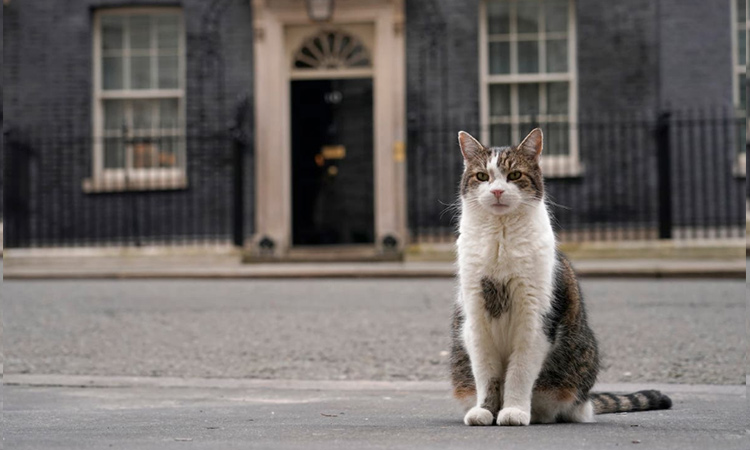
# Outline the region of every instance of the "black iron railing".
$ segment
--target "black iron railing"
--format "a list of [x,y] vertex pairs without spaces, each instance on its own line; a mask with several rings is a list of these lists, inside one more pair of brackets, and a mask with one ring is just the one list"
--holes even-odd
[[[563,241],[740,238],[745,234],[745,179],[746,121],[731,110],[665,112],[658,114],[637,113],[599,114],[582,118],[575,123],[545,123],[535,118],[528,120],[524,128],[542,127],[545,132],[545,152],[543,158],[547,196],[559,237]],[[420,242],[449,242],[455,238],[457,189],[463,166],[456,138],[456,130],[427,130],[411,129],[409,135],[409,223],[413,240]],[[468,131],[485,136],[502,135],[491,127],[463,125]],[[506,146],[508,142],[496,142],[489,138],[489,145]]]
[[6,172],[4,225],[6,247],[105,246],[129,246],[206,244],[241,245],[247,223],[243,177],[246,170],[249,140],[240,132],[199,135],[188,131],[186,136],[140,135],[136,137],[99,138],[77,135],[53,135],[45,132],[25,133],[10,131],[5,137],[5,154]]
[[[103,158],[105,140],[71,132],[42,129],[24,132],[11,130],[4,137],[5,198],[4,230],[6,247],[123,246],[206,244],[241,245],[252,233],[253,216],[252,137],[240,126],[229,126],[222,133],[188,128],[185,136],[122,135],[120,143],[106,150],[123,157]],[[524,127],[541,126],[545,133],[544,169],[547,195],[561,241],[743,238],[744,234],[746,189],[744,173],[745,119],[724,111],[679,111],[659,114],[602,114],[572,123],[546,123],[532,119]],[[457,142],[457,128],[425,129],[411,126],[408,135],[408,224],[412,242],[449,242],[455,239],[457,187],[464,166]],[[482,126],[472,127],[460,126],[481,137]],[[487,127],[485,136],[498,133]]]

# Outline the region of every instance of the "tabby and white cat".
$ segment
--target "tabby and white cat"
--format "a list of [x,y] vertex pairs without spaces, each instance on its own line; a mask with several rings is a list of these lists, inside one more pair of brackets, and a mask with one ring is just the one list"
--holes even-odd
[[543,145],[542,131],[534,128],[518,147],[485,147],[467,133],[459,132],[459,141],[465,164],[460,190],[462,208],[458,239],[459,295],[453,319],[451,370],[454,395],[468,408],[463,421],[468,425],[527,425],[531,423],[592,422],[594,414],[669,408],[672,400],[657,391],[643,391],[627,395],[590,393],[599,369],[599,358],[596,339],[587,322],[587,317],[576,277],[568,261],[556,249],[556,243],[545,201],[543,178],[539,163]]

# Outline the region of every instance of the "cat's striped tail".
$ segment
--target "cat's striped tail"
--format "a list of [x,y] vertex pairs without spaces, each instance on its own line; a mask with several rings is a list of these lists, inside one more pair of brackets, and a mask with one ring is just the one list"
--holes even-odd
[[671,399],[667,396],[656,390],[645,390],[634,393],[625,395],[608,393],[590,393],[589,397],[593,404],[594,414],[602,414],[624,412],[631,412],[652,410],[669,409],[672,405]]

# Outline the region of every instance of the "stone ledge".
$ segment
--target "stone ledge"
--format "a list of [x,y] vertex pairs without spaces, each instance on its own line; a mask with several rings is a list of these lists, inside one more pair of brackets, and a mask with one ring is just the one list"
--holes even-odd
[[[572,261],[590,259],[673,259],[677,260],[692,259],[699,259],[720,260],[745,258],[748,242],[745,238],[722,240],[652,241],[614,241],[571,243],[562,243],[558,246]],[[455,259],[454,243],[415,244],[408,247],[405,251],[405,261],[442,261],[449,262]]]

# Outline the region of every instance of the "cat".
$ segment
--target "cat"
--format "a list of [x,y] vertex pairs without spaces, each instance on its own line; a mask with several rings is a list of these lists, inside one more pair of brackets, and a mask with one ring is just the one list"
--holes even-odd
[[460,184],[461,215],[457,242],[459,293],[452,324],[451,374],[454,396],[465,406],[465,425],[528,425],[532,423],[593,422],[596,414],[671,408],[671,399],[657,391],[650,390],[624,395],[589,392],[596,380],[600,365],[596,338],[588,324],[586,311],[575,274],[569,262],[556,248],[556,241],[546,204],[540,158],[543,147],[543,132],[537,127],[516,147],[486,147],[466,132],[459,132],[458,138],[464,161],[464,171]]

